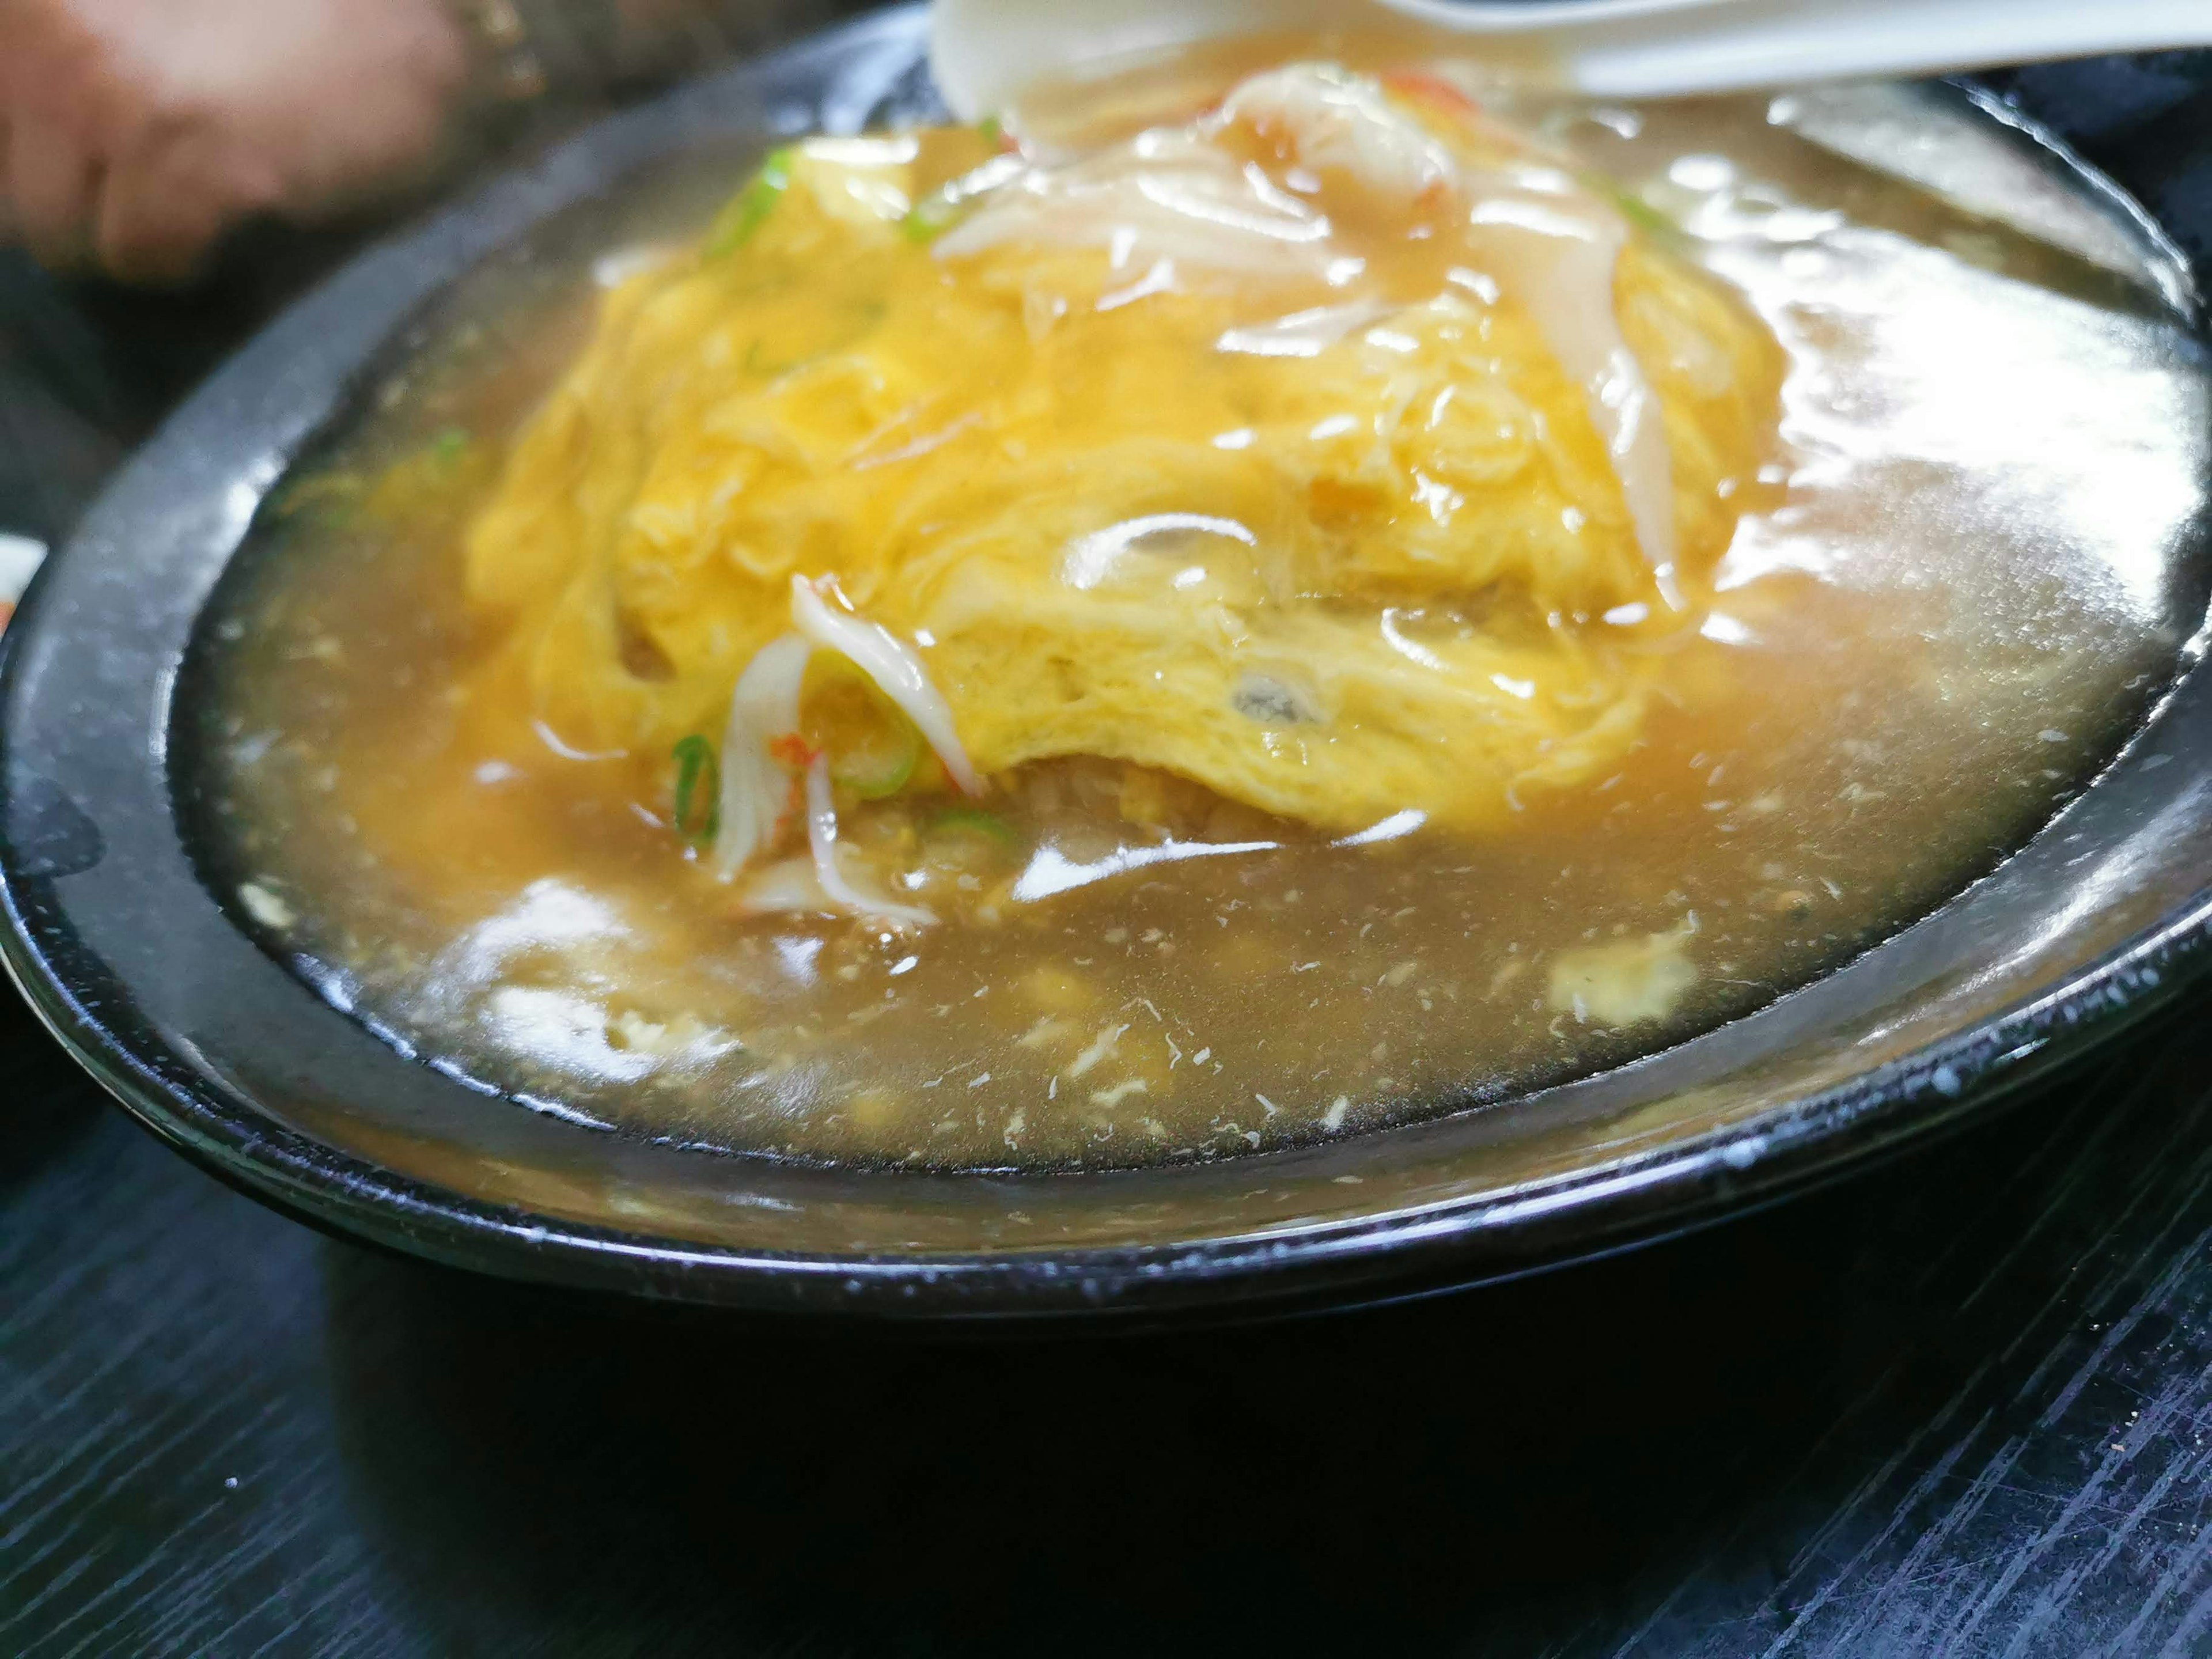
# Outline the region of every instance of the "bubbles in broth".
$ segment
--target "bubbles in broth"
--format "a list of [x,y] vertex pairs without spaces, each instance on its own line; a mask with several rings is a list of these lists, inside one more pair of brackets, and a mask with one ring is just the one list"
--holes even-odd
[[[1131,118],[1126,87],[1055,111],[1050,164],[989,132],[943,131],[804,146],[771,156],[703,232],[639,241],[586,215],[550,256],[468,283],[354,422],[275,497],[211,615],[185,698],[212,879],[335,1000],[428,1063],[537,1108],[711,1148],[941,1167],[1129,1164],[1242,1152],[1490,1101],[1619,1062],[1753,1009],[1923,914],[2019,844],[2103,760],[2168,678],[2203,600],[2170,575],[2203,507],[2207,397],[2172,264],[2140,228],[1997,125],[1929,94],[1878,91],[1619,109],[1469,100],[1434,65],[1413,75],[1312,74]],[[1881,170],[1883,131],[1974,181],[1969,204]]]

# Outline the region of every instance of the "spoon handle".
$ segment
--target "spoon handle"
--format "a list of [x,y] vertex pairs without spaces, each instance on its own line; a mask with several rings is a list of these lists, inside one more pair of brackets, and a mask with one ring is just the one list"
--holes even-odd
[[1595,95],[1635,97],[1703,93],[1874,76],[1922,76],[2074,56],[2212,45],[2212,0],[1378,0],[1389,9],[1450,31],[1515,40],[1519,59],[1533,46],[1540,75]]
[[967,118],[999,108],[1040,76],[1239,33],[1372,27],[1409,18],[1441,32],[1494,41],[1499,75],[1613,98],[1723,92],[1860,76],[1930,75],[1997,64],[2126,51],[2212,45],[2212,0],[1121,0],[1075,5],[1067,0],[933,0],[932,70],[953,110]]

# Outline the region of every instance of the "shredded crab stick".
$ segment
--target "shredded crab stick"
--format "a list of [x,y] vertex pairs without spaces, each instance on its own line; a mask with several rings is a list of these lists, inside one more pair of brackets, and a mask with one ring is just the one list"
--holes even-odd
[[1294,64],[1249,78],[1231,92],[1212,124],[1217,127],[1243,124],[1263,137],[1285,138],[1300,162],[1310,168],[1339,168],[1376,192],[1409,204],[1454,186],[1456,171],[1451,155],[1418,124],[1392,109],[1375,80],[1322,64]]
[[1480,178],[1470,216],[1484,263],[1532,315],[1563,369],[1583,388],[1593,424],[1604,441],[1642,550],[1670,605],[1680,605],[1674,582],[1675,534],[1671,457],[1654,391],[1621,331],[1614,298],[1615,273],[1629,231],[1620,216],[1556,168],[1523,165]]
[[811,858],[791,857],[764,866],[748,878],[743,891],[740,908],[750,915],[832,912],[838,908],[822,887]]
[[[1616,272],[1629,228],[1616,207],[1581,185],[1569,172],[1538,160],[1464,173],[1445,155],[1443,179],[1471,200],[1469,220],[1486,264],[1531,313],[1563,368],[1583,388],[1591,420],[1603,439],[1644,555],[1667,600],[1679,608],[1672,463],[1654,390],[1621,331],[1615,293]],[[1510,142],[1510,135],[1488,119],[1474,100],[1444,79],[1429,75],[1401,74],[1386,79],[1390,91],[1497,142]],[[1352,109],[1368,122],[1418,126],[1378,98],[1336,104],[1340,120]]]
[[741,676],[732,698],[720,752],[721,789],[719,826],[714,850],[718,874],[730,880],[755,854],[773,842],[787,808],[791,793],[789,778],[771,750],[778,738],[796,735],[803,674],[814,647],[808,639],[794,633],[781,637],[759,650]]
[[721,748],[720,811],[714,852],[718,874],[726,882],[775,843],[789,810],[794,773],[803,773],[811,878],[796,860],[772,866],[748,889],[747,905],[757,908],[824,908],[843,909],[904,925],[927,925],[934,914],[867,890],[848,878],[836,855],[837,828],[827,755],[811,749],[799,732],[801,693],[807,665],[816,649],[828,650],[848,660],[898,707],[933,748],[953,781],[970,796],[982,793],[982,781],[957,738],[948,706],[911,648],[879,625],[826,604],[818,586],[794,574],[791,588],[794,629],[759,650],[740,677],[732,697]]
[[[1066,168],[1030,170],[1006,189],[988,192],[981,212],[935,245],[938,258],[961,258],[1007,240],[1114,247],[1118,267],[1164,257],[1224,271],[1325,271],[1342,252],[1327,215],[1271,187],[1213,141],[1237,125],[1286,148],[1304,167],[1339,171],[1374,197],[1406,205],[1455,199],[1464,208],[1487,275],[1528,311],[1564,369],[1578,386],[1619,479],[1638,543],[1666,600],[1679,606],[1672,463],[1653,388],[1621,332],[1613,284],[1628,227],[1614,206],[1537,154],[1493,169],[1468,167],[1389,93],[1496,143],[1527,148],[1459,88],[1432,75],[1392,76],[1386,82],[1322,64],[1296,64],[1248,79],[1191,132],[1156,128],[1098,157]],[[1222,349],[1307,355],[1330,342],[1322,312],[1283,319],[1281,340],[1250,328],[1224,337]]]
[[906,714],[935,752],[949,776],[966,795],[981,795],[984,787],[957,734],[950,709],[912,649],[882,626],[849,612],[832,609],[821,596],[823,586],[836,592],[834,579],[824,577],[817,585],[795,574],[793,579],[793,619],[795,629],[815,644],[846,657]]
[[[1675,539],[1671,462],[1654,392],[1620,330],[1613,284],[1629,228],[1619,211],[1561,169],[1536,161],[1468,173],[1413,119],[1392,106],[1367,79],[1320,66],[1297,65],[1248,81],[1231,99],[1223,113],[1250,121],[1259,131],[1286,127],[1308,165],[1342,167],[1375,190],[1389,190],[1407,201],[1449,188],[1468,199],[1469,220],[1489,272],[1531,313],[1563,368],[1584,389],[1592,422],[1604,440],[1643,551],[1669,603],[1680,604],[1674,584]],[[1475,101],[1437,76],[1392,76],[1390,90],[1496,139],[1504,132],[1490,125]]]
[[805,774],[806,828],[816,879],[834,907],[895,923],[920,927],[934,923],[936,915],[927,908],[903,904],[858,885],[848,878],[837,858],[837,824],[826,755],[817,754],[809,763]]

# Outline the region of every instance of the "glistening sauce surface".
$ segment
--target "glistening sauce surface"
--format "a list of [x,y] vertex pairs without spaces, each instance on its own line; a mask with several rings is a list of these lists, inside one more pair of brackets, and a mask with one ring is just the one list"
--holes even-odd
[[[1653,629],[1638,615],[1564,618],[1640,674],[1638,653],[1665,655],[1635,736],[1592,777],[1515,796],[1496,823],[1442,829],[1412,812],[1325,827],[1225,799],[1160,771],[1093,757],[1030,761],[996,781],[986,823],[936,801],[846,804],[842,831],[939,919],[918,929],[805,909],[762,915],[683,836],[666,745],[587,747],[518,708],[507,727],[474,717],[468,698],[508,640],[464,599],[459,546],[525,417],[590,325],[587,304],[500,309],[433,343],[272,523],[210,628],[200,716],[215,865],[246,909],[337,999],[425,1060],[543,1108],[716,1147],[944,1166],[1124,1163],[1238,1152],[1507,1095],[1639,1054],[1756,1006],[1923,913],[2021,841],[2094,768],[2169,674],[2198,598],[2172,591],[2171,552],[2203,507],[2207,392],[2175,319],[2128,282],[1809,145],[1759,100],[1666,108],[1531,112],[1553,141],[1681,228],[1680,249],[1739,292],[1781,344],[1780,428],[1717,564],[1694,586],[1692,625]],[[1443,601],[1385,612],[1410,663],[1504,623]],[[2096,206],[2045,174],[2038,209],[2090,245],[2150,261]]]

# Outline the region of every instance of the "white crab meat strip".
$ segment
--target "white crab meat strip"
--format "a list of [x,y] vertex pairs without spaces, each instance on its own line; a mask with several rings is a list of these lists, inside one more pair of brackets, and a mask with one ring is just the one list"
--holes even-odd
[[1501,289],[1529,313],[1565,372],[1584,389],[1591,420],[1607,447],[1645,558],[1671,596],[1675,550],[1672,464],[1656,395],[1622,332],[1614,297],[1615,272],[1628,228],[1615,210],[1556,169],[1533,166],[1484,174],[1468,181],[1471,225],[1478,256]]
[[1391,106],[1376,81],[1325,64],[1297,64],[1255,76],[1234,88],[1214,119],[1217,125],[1241,125],[1287,149],[1300,166],[1316,172],[1340,171],[1370,191],[1406,205],[1454,185],[1457,170],[1450,154],[1415,120]]
[[935,922],[935,914],[924,908],[903,904],[876,892],[849,878],[840,863],[837,843],[838,830],[826,756],[816,755],[805,773],[805,799],[809,848],[817,881],[835,908],[897,925],[926,926]]
[[774,838],[791,797],[791,777],[770,754],[769,745],[777,737],[797,730],[803,674],[815,645],[799,634],[791,634],[769,643],[757,653],[738,680],[732,698],[719,757],[720,775],[720,820],[714,856],[720,878],[727,881]]
[[817,586],[795,574],[793,579],[793,620],[795,628],[815,644],[848,658],[913,722],[958,787],[970,797],[982,793],[982,783],[957,734],[950,708],[912,648],[879,624],[826,604]]
[[938,258],[959,259],[1005,242],[1107,249],[1115,270],[1151,270],[1161,264],[1264,276],[1311,277],[1326,274],[1332,257],[1329,220],[1313,205],[1275,187],[1259,167],[1246,166],[1207,137],[1188,131],[1158,128],[1093,158],[1058,169],[1034,169],[993,194],[975,215],[935,243]]

